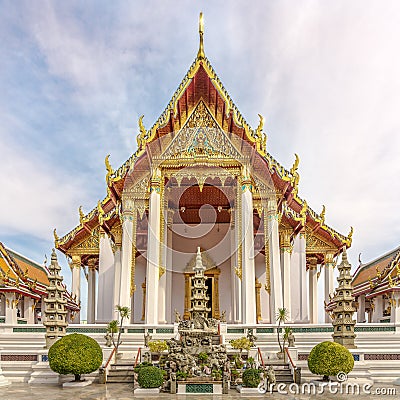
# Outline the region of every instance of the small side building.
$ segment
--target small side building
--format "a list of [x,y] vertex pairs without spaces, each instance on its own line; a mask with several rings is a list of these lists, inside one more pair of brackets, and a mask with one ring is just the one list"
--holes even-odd
[[[0,242],[0,324],[16,325],[19,324],[42,324],[44,319],[44,299],[48,297],[47,289],[49,282],[47,267],[33,261],[11,249],[7,248],[4,244]],[[70,292],[67,289],[65,293],[67,315],[66,316],[67,321],[71,320],[74,315],[79,312],[79,305],[72,297]]]
[[354,294],[358,308],[357,315],[357,322],[389,323],[400,323],[400,246],[395,249],[385,254],[366,264],[360,264],[354,275],[352,284],[354,289]]

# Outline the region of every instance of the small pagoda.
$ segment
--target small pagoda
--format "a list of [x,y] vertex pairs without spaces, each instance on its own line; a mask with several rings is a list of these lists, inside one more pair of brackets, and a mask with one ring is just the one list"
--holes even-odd
[[196,264],[193,269],[195,273],[192,279],[191,296],[191,307],[190,311],[191,319],[194,319],[197,315],[207,319],[211,310],[211,309],[207,307],[209,299],[207,295],[207,291],[206,278],[204,274],[205,268],[202,262],[202,258],[200,248],[199,246],[197,250],[196,260]]
[[62,282],[63,278],[60,274],[61,268],[58,263],[56,254],[53,248],[51,256],[51,263],[48,269],[49,273],[48,277],[49,281],[49,285],[47,288],[48,297],[44,299],[45,305],[45,318],[43,324],[46,328],[46,332],[45,336],[46,340],[46,348],[50,348],[52,344],[62,337],[66,335],[66,328],[68,324],[66,320],[67,311],[65,305],[66,307],[67,300],[63,297],[66,290]]
[[353,318],[353,315],[356,310],[353,303],[355,299],[353,295],[351,268],[351,264],[348,262],[346,248],[344,248],[340,265],[338,266],[339,276],[337,279],[339,284],[332,300],[335,304],[332,313],[333,320],[332,322],[334,330],[333,336],[334,342],[338,343],[350,349],[352,348],[356,348],[354,341],[356,336],[354,330],[356,322]]

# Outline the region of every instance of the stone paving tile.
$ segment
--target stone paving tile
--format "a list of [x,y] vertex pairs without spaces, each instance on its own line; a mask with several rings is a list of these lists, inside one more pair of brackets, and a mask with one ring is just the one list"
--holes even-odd
[[[325,400],[348,400],[350,395],[326,393],[321,395],[295,395],[291,394],[285,395],[276,393],[257,396],[242,396],[232,389],[229,395],[177,395],[161,394],[157,396],[142,396],[134,395],[132,384],[113,384],[103,385],[94,383],[92,385],[81,388],[73,388],[63,389],[62,387],[53,385],[31,385],[19,383],[14,383],[9,386],[0,388],[0,400],[102,400],[121,400],[144,399],[148,400],[156,398],[166,399],[197,400],[250,399],[265,398],[269,399],[304,400],[312,399]],[[392,400],[400,398],[400,385],[396,387],[397,394],[391,395],[352,395],[353,398],[363,400],[387,399]],[[394,386],[375,384],[372,390],[376,388],[388,388]]]

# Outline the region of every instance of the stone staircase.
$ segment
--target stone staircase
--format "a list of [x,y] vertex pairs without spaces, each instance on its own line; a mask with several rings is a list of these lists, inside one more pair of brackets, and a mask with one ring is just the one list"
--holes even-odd
[[107,383],[134,383],[134,368],[135,360],[118,360],[116,364],[112,364],[108,372],[107,379]]
[[274,369],[277,384],[282,383],[289,385],[290,383],[294,383],[294,381],[293,376],[288,363],[286,363],[282,360],[274,360],[272,361],[268,360],[267,366],[271,365]]

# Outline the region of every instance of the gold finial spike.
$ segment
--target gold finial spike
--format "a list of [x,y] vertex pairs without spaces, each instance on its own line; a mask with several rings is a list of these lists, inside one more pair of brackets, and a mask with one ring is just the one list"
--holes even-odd
[[56,248],[59,241],[59,236],[57,235],[56,228],[54,228],[53,233],[54,238],[55,242],[55,246]]
[[206,58],[205,57],[204,48],[203,38],[204,32],[204,27],[203,14],[201,11],[199,18],[199,31],[200,41],[199,48],[197,56],[197,58],[202,59]]
[[79,206],[79,216],[80,222],[82,225],[83,221],[83,220],[85,216],[83,211],[82,206]]

